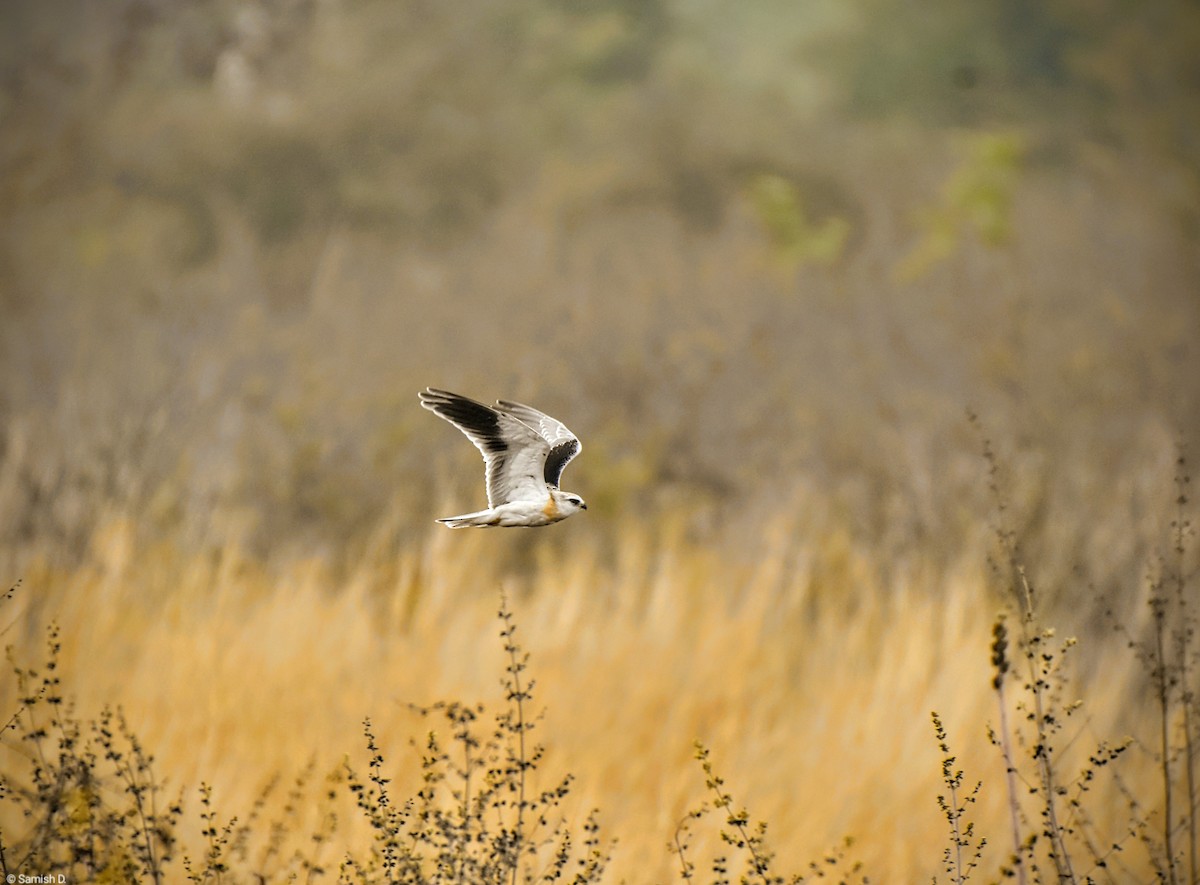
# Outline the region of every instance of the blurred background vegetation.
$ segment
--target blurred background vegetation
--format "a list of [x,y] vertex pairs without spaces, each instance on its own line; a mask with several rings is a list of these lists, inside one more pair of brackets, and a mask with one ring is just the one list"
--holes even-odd
[[[700,531],[732,523],[798,485],[838,501],[856,530],[896,550],[928,536],[953,549],[961,512],[980,500],[979,463],[962,414],[973,407],[1032,478],[1029,519],[1066,519],[1082,488],[1099,477],[1113,492],[1145,454],[1199,430],[1200,13],[1188,2],[948,3],[916,13],[900,0],[747,4],[648,2],[431,3],[360,0],[38,2],[6,2],[0,45],[0,482],[8,570],[33,548],[70,558],[106,509],[143,513],[142,527],[217,545],[235,537],[259,549],[345,550],[348,540],[387,517],[401,536],[442,511],[430,497],[453,474],[454,507],[479,503],[472,452],[414,405],[424,384],[530,401],[568,420],[587,446],[568,483],[595,500],[591,528],[628,510],[689,507]],[[1116,509],[1134,505],[1125,491],[1104,498]]]

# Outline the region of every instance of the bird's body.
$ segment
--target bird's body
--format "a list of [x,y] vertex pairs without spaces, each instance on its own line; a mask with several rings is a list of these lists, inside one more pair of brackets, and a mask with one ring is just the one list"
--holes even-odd
[[560,490],[558,485],[563,469],[581,450],[581,443],[562,423],[529,406],[501,400],[490,406],[447,391],[429,388],[419,394],[421,405],[458,427],[482,453],[486,464],[486,481],[489,509],[437,520],[452,528],[477,527],[538,527],[558,522],[586,508],[586,504],[578,495]]

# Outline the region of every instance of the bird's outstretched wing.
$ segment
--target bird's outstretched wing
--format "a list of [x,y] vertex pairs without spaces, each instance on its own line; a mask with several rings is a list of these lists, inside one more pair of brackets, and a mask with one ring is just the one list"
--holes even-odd
[[514,417],[539,433],[549,447],[543,472],[545,481],[548,485],[558,488],[563,469],[572,459],[580,453],[582,446],[577,437],[560,421],[532,407],[511,401],[499,400],[496,404],[496,409]]
[[510,411],[498,409],[448,391],[428,388],[419,394],[421,405],[459,428],[483,454],[486,466],[486,488],[490,508],[513,501],[544,502],[548,497],[545,476],[548,469],[547,460],[552,446],[542,434]]

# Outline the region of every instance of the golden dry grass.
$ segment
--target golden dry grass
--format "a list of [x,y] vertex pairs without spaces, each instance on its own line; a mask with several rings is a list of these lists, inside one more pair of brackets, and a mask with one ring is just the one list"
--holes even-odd
[[[547,745],[542,786],[570,771],[577,779],[563,813],[577,821],[597,806],[607,835],[619,838],[610,881],[665,882],[679,871],[666,846],[686,812],[706,796],[692,741],[708,745],[737,802],[768,823],[780,870],[799,870],[848,835],[856,840],[849,853],[875,881],[917,881],[937,872],[947,833],[934,799],[943,789],[928,713],[941,712],[968,782],[984,781],[978,806],[968,814],[991,840],[984,867],[992,873],[1005,856],[1006,803],[1000,754],[986,743],[985,724],[997,722],[988,653],[992,623],[1003,602],[985,567],[986,545],[982,540],[947,568],[918,554],[884,580],[877,560],[829,518],[813,516],[798,501],[782,510],[755,548],[733,558],[696,543],[672,523],[627,525],[605,553],[579,519],[558,548],[539,548],[529,573],[499,577],[516,534],[433,531],[413,546],[374,553],[337,579],[317,557],[263,565],[232,546],[203,556],[166,542],[142,547],[131,522],[115,518],[97,532],[83,564],[69,571],[31,564],[18,598],[27,656],[39,623],[55,620],[63,630],[63,688],[88,718],[106,704],[121,705],[170,789],[189,793],[184,839],[191,857],[201,856],[195,787],[209,782],[220,814],[244,819],[273,775],[289,780],[312,762],[318,775],[338,771],[344,757],[365,768],[361,720],[370,714],[400,796],[415,789],[424,724],[407,707],[447,698],[501,704],[502,655],[496,615],[501,591],[509,594],[523,645],[531,654],[537,707],[546,709],[536,737]],[[1066,725],[1062,771],[1073,774],[1097,742],[1149,724],[1132,702],[1146,679],[1118,638],[1097,632],[1078,652],[1088,664],[1071,675],[1069,692],[1087,703]],[[1102,772],[1090,810],[1095,835],[1125,844],[1115,881],[1146,881],[1150,875],[1143,848],[1126,835],[1131,813]],[[340,827],[324,859],[336,867],[345,849],[364,850],[367,827],[343,799]],[[1148,752],[1123,759],[1122,781],[1152,806],[1157,791]],[[718,818],[692,824],[693,861],[721,852]],[[301,846],[321,813],[314,789],[288,839]],[[281,815],[286,794],[278,790],[260,811],[263,821]],[[21,749],[5,745],[4,767],[16,771]],[[0,695],[5,710],[16,704],[10,679]],[[5,832],[20,834],[21,822],[9,819]]]

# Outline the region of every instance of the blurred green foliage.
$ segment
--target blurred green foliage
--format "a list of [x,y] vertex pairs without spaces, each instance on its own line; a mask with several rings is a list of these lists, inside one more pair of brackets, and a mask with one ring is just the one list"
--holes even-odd
[[917,246],[898,263],[896,273],[902,279],[913,279],[922,275],[938,262],[945,260],[955,253],[962,235],[972,232],[986,247],[1000,247],[1011,241],[1013,222],[1013,201],[1025,148],[1023,139],[1019,134],[983,132],[964,139],[961,151],[963,157],[958,168],[947,179],[936,202],[923,210],[921,220],[923,234]]
[[763,174],[754,178],[750,185],[750,198],[760,220],[768,232],[779,257],[794,268],[808,262],[830,264],[840,256],[846,244],[850,229],[849,220],[835,215],[816,224],[808,217],[799,188],[791,182],[779,175]]
[[867,0],[856,5],[856,13],[871,25],[855,32],[837,47],[845,54],[832,56],[847,72],[847,98],[852,109],[865,115],[916,116],[928,122],[975,125],[995,119],[997,111],[1044,115],[1051,104],[1085,87],[1071,70],[1071,56],[1095,40],[1104,40],[1103,27],[1083,9],[1066,4],[1048,4],[1025,0],[984,0],[969,4],[946,3],[920,9],[892,0]]

